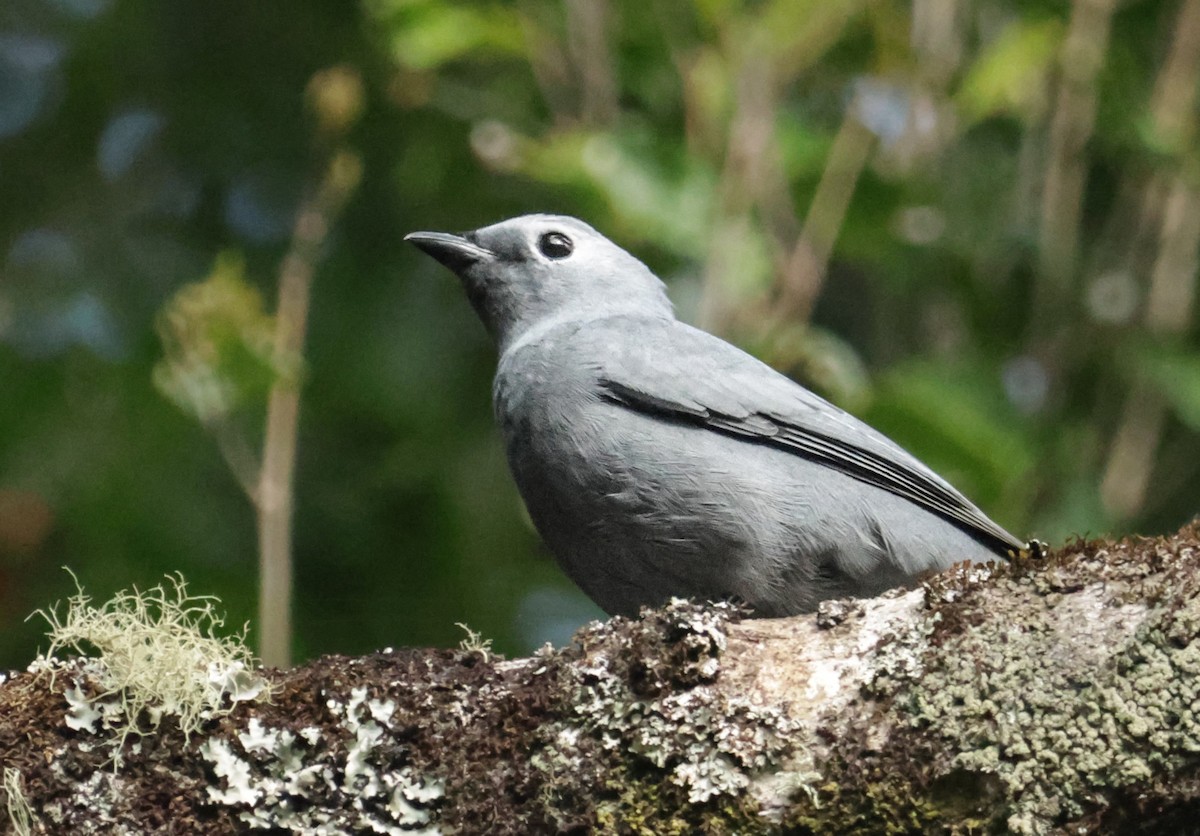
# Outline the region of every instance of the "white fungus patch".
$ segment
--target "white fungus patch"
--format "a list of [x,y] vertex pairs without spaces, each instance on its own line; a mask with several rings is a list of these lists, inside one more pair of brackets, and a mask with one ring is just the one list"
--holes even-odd
[[220,786],[207,788],[212,802],[241,808],[236,817],[251,829],[286,830],[295,834],[321,836],[347,833],[428,834],[441,833],[434,820],[445,789],[442,781],[397,764],[389,733],[396,707],[393,700],[370,699],[366,688],[355,688],[345,703],[330,698],[325,704],[339,718],[347,736],[329,736],[313,725],[296,732],[268,727],[255,717],[236,737],[236,743],[212,739],[200,750],[220,779]]
[[[77,774],[67,775],[63,768],[61,758],[55,757],[50,763],[50,769],[58,785],[70,788],[68,793],[40,803],[36,811],[42,820],[52,822],[56,827],[48,828],[49,832],[94,833],[114,834],[114,836],[132,836],[136,831],[131,830],[127,823],[119,821],[113,810],[114,800],[120,798],[127,790],[126,782],[118,773],[108,770],[96,770],[82,778]],[[72,825],[86,820],[87,829],[64,826],[70,818]]]
[[68,706],[65,722],[66,726],[75,731],[85,731],[92,734],[101,733],[101,726],[105,718],[120,712],[120,706],[115,694],[102,697],[87,693],[79,684],[74,683],[63,690]]
[[223,787],[207,786],[208,797],[217,803],[229,805],[255,805],[262,793],[258,788],[252,785],[252,777],[249,763],[237,756],[226,741],[214,737],[204,742],[200,748],[201,755],[211,763],[215,774],[222,780]]

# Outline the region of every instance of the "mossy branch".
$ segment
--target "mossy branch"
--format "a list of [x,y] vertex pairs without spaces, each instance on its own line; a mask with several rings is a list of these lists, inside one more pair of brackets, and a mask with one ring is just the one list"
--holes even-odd
[[272,702],[242,703],[205,727],[197,747],[166,723],[131,750],[112,781],[91,781],[105,761],[68,723],[69,698],[28,674],[0,686],[0,747],[20,772],[33,808],[81,831],[109,815],[144,833],[167,832],[161,813],[143,799],[171,799],[171,826],[205,834],[267,829],[283,832],[969,833],[1186,832],[1200,811],[1200,525],[1169,538],[1077,543],[1041,559],[997,567],[961,566],[919,587],[866,601],[827,602],[814,616],[746,621],[733,609],[676,602],[640,618],[588,625],[569,647],[507,662],[488,654],[474,635],[462,649],[390,651],[357,659],[327,657],[290,672],[275,672]]

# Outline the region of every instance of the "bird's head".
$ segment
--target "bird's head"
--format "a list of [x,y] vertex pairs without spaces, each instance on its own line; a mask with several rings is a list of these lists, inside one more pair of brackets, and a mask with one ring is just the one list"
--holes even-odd
[[404,237],[459,275],[472,304],[502,352],[532,328],[552,323],[592,319],[621,313],[670,317],[673,311],[662,283],[644,264],[581,221],[571,217],[539,214],[518,217],[466,233],[414,232]]

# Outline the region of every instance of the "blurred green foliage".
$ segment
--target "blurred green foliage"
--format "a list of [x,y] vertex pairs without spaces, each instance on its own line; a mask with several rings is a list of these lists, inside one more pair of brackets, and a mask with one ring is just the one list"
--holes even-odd
[[[220,256],[209,278],[185,286],[166,303],[159,316],[158,329],[166,357],[154,367],[153,382],[166,397],[205,426],[220,422],[252,402],[262,403],[275,379],[284,373],[273,366],[273,319],[264,312],[261,293],[245,281],[241,259],[227,254]],[[298,378],[294,371],[287,377]]]
[[[259,422],[257,399],[276,373],[266,343],[278,274],[301,202],[325,163],[324,126],[304,105],[313,74],[341,64],[363,79],[367,105],[346,139],[363,160],[363,182],[324,244],[315,281],[305,355],[295,525],[297,655],[458,642],[465,621],[507,652],[524,652],[598,614],[558,572],[524,519],[490,417],[491,346],[449,274],[399,241],[411,229],[466,229],[526,211],[568,212],[585,218],[667,278],[682,316],[722,333],[873,422],[945,474],[1012,531],[1056,542],[1071,534],[1165,531],[1196,514],[1200,474],[1200,359],[1193,316],[1200,215],[1195,119],[1200,60],[1198,1],[965,2],[562,0],[257,4],[131,0],[9,0],[0,15],[0,374],[0,664],[25,665],[40,637],[25,614],[70,592],[69,564],[93,596],[181,571],[195,590],[220,596],[236,625],[255,612],[255,516],[212,437],[186,414],[250,404],[238,420]],[[198,332],[182,306],[232,310],[242,330]],[[221,284],[237,262],[247,284]]]

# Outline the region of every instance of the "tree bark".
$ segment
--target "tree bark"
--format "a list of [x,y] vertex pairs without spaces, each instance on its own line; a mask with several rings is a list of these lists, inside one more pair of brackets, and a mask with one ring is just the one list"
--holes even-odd
[[731,607],[674,602],[637,620],[617,619],[583,628],[569,647],[515,660],[495,659],[485,649],[387,651],[360,658],[326,657],[290,671],[266,671],[273,688],[269,701],[241,702],[188,739],[165,717],[155,733],[127,740],[114,767],[114,736],[106,722],[68,724],[67,688],[88,694],[97,660],[67,660],[54,675],[19,672],[0,685],[0,752],[13,820],[26,800],[30,833],[242,833],[259,828],[285,833],[972,833],[1195,832],[1200,818],[1200,529],[1193,524],[1171,538],[1075,543],[1042,559],[992,567],[959,566],[914,588],[863,601],[826,602],[815,615],[775,620],[745,619]]

